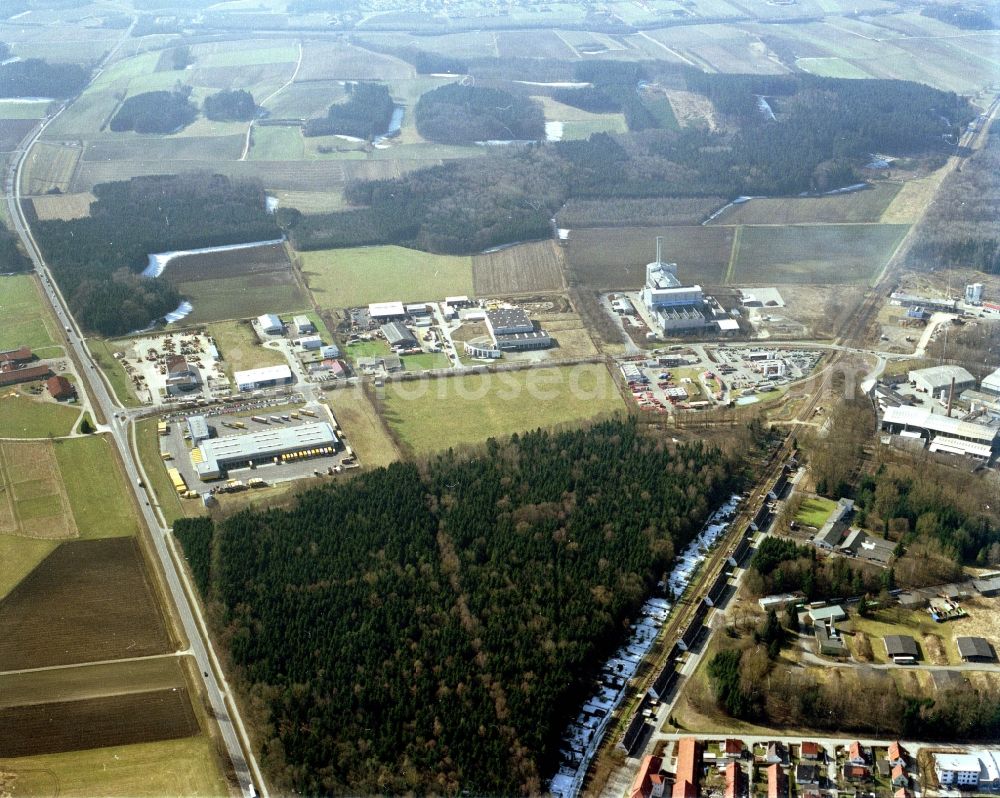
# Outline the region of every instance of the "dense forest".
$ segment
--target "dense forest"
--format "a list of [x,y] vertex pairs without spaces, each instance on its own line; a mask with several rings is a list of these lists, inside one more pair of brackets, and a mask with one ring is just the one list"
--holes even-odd
[[984,148],[973,153],[964,164],[949,175],[918,229],[917,237],[908,255],[909,264],[926,269],[971,268],[994,274],[1000,274],[1000,189],[1000,133],[995,126],[990,128]]
[[541,105],[525,96],[513,94],[497,89],[455,83],[439,87],[422,95],[416,105],[414,114],[417,130],[423,138],[442,143],[459,145],[492,140],[537,140],[545,137],[545,120]]
[[717,451],[698,444],[671,446],[629,421],[602,422],[587,430],[529,433],[501,443],[490,439],[483,454],[464,460],[449,452],[422,466],[400,463],[302,494],[293,509],[240,513],[220,523],[208,541],[205,520],[179,520],[175,528],[196,575],[208,571],[208,599],[244,688],[264,705],[263,758],[279,790],[305,793],[536,794],[555,765],[559,735],[589,689],[594,668],[621,638],[631,617],[715,505],[734,488],[743,469]]
[[[77,64],[54,64],[38,59],[25,59],[0,65],[0,97],[38,97],[63,98],[72,96],[84,88],[89,79],[89,70]],[[4,60],[9,52],[8,45],[0,43],[0,61]]]
[[1000,27],[1000,15],[994,7],[986,3],[977,6],[969,4],[941,4],[935,3],[925,6],[921,11],[921,15],[933,18],[966,30],[990,30]]
[[139,133],[167,134],[176,132],[193,122],[197,116],[198,109],[189,98],[190,86],[172,91],[155,91],[138,94],[125,99],[110,122],[110,129],[115,132],[135,131]]
[[348,85],[349,96],[347,100],[330,106],[326,117],[308,120],[303,131],[305,136],[319,136],[337,134],[369,139],[387,131],[395,106],[388,89],[384,84],[363,82]]
[[88,329],[107,335],[122,334],[145,326],[176,307],[181,297],[164,278],[147,279],[137,275],[146,267],[149,253],[273,239],[279,236],[273,217],[266,212],[263,187],[257,182],[231,180],[226,177],[201,173],[176,176],[135,177],[128,181],[96,185],[90,216],[69,221],[49,220],[32,222],[35,235],[77,320]]
[[31,262],[21,251],[18,244],[18,238],[14,233],[4,226],[0,225],[0,272],[21,272],[30,270]]
[[224,90],[206,97],[203,107],[205,116],[209,119],[215,121],[250,121],[256,116],[258,108],[252,94],[245,90]]
[[[310,217],[288,217],[290,236],[298,247],[315,248],[380,243],[397,243],[443,253],[469,253],[494,245],[546,236],[551,218],[569,200],[785,195],[828,190],[859,180],[856,171],[875,151],[940,159],[954,148],[942,137],[957,135],[974,113],[957,95],[902,81],[838,80],[801,75],[781,76],[702,75],[691,72],[685,79],[689,88],[709,95],[720,112],[720,130],[713,132],[697,128],[648,128],[626,135],[594,134],[589,140],[528,145],[410,173],[394,180],[349,184],[345,197],[359,209]],[[589,61],[575,72],[598,87],[627,86],[638,66]],[[766,95],[774,118],[762,111],[757,95]]]

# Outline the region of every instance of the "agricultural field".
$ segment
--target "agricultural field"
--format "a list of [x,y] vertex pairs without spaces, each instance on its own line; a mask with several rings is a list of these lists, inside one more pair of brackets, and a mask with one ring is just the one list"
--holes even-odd
[[7,441],[0,444],[0,532],[19,534],[30,538],[56,540],[76,537],[75,525],[68,495],[62,480],[53,444],[48,441],[35,443]]
[[903,184],[881,182],[869,189],[845,194],[820,197],[768,198],[754,199],[732,206],[709,223],[715,225],[787,225],[802,224],[879,222],[887,209],[903,188]]
[[[147,160],[155,159],[163,161],[186,161],[237,160],[242,153],[245,141],[245,124],[242,132],[237,134],[210,136],[181,135],[168,137],[153,135],[130,134],[131,138],[120,140],[99,140],[88,143],[82,155],[82,163]],[[184,165],[178,164],[178,169]]]
[[558,290],[563,287],[564,250],[552,241],[542,241],[511,246],[494,252],[472,256],[473,289],[476,296],[493,296]]
[[44,194],[56,188],[63,193],[70,193],[73,181],[83,149],[76,143],[54,143],[39,141],[34,146],[24,168],[21,186],[24,193],[28,195]]
[[173,645],[158,606],[152,584],[136,538],[110,538],[64,542],[14,587],[0,603],[0,670],[13,670],[150,655],[170,651]]
[[73,406],[68,406],[44,399],[36,400],[17,392],[17,388],[4,388],[0,394],[0,438],[42,438],[67,436],[72,432],[80,416],[80,408]]
[[808,57],[796,59],[796,65],[804,71],[816,75],[826,77],[860,79],[872,77],[857,65],[838,57]]
[[[35,102],[13,98],[2,98],[0,102],[0,119],[4,122],[15,122],[26,127],[21,134],[21,139],[34,125],[36,120],[44,118],[50,104],[46,102]],[[4,135],[3,131],[6,125],[0,125],[0,136]],[[5,140],[0,137],[0,141]]]
[[266,106],[272,118],[281,119],[305,119],[325,115],[330,105],[343,99],[345,95],[345,87],[335,80],[303,83],[297,81],[267,101]]
[[56,548],[58,542],[54,540],[29,539],[20,536],[0,533],[0,560],[5,565],[0,571],[0,601],[4,598],[16,585]]
[[857,225],[808,225],[777,227],[753,226],[741,228],[733,259],[733,265],[729,281],[733,284],[764,284],[801,283],[836,284],[868,281],[878,274],[899,245],[909,228],[904,225],[861,224]]
[[592,289],[624,289],[641,287],[645,279],[645,265],[655,259],[655,237],[663,236],[663,256],[665,260],[678,262],[680,279],[707,285],[721,285],[730,260],[734,235],[732,227],[700,226],[594,228],[573,230],[570,235],[568,249],[569,281]]
[[8,790],[12,796],[59,796],[63,798],[87,798],[124,795],[134,798],[160,798],[165,795],[182,795],[194,798],[227,795],[229,791],[218,764],[213,744],[205,735],[174,740],[84,750],[58,754],[17,758],[0,758],[0,789]]
[[94,195],[89,192],[75,194],[62,194],[35,196],[30,200],[36,216],[40,221],[55,220],[70,220],[89,216],[90,205],[95,199]]
[[83,539],[129,536],[137,534],[139,528],[126,479],[110,441],[104,435],[91,435],[55,443],[55,453],[79,535]]
[[399,59],[342,42],[331,42],[327,40],[305,41],[302,64],[296,80],[302,82],[361,79],[366,80],[378,79],[383,80],[390,80],[411,78],[415,76],[415,70],[411,65]]
[[605,366],[600,363],[452,377],[411,382],[391,382],[386,385],[381,405],[382,415],[406,447],[418,455],[465,444],[480,444],[488,437],[506,436],[516,432],[577,422],[626,409],[623,401]]
[[3,320],[0,330],[0,351],[17,348],[22,345],[35,349],[51,346],[57,343],[58,337],[55,323],[42,297],[35,277],[31,275],[0,276],[0,316]]
[[550,97],[541,96],[533,98],[541,104],[545,113],[545,122],[556,122],[562,125],[561,138],[565,140],[587,138],[593,133],[603,132],[614,133],[626,133],[627,129],[623,113],[596,114],[558,102]]
[[253,160],[277,161],[284,160],[302,160],[305,156],[305,144],[300,127],[266,126],[256,125],[251,135],[251,146],[249,157]]
[[437,255],[396,246],[368,247],[301,252],[302,274],[317,304],[325,308],[355,307],[382,301],[411,301],[440,299],[449,296],[474,294],[472,257]]

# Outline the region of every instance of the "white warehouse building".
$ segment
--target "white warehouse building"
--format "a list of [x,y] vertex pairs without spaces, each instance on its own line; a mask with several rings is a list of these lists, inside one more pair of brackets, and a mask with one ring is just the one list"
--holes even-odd
[[292,379],[291,368],[285,364],[234,372],[234,379],[240,391],[248,391],[290,383]]
[[263,314],[257,318],[258,325],[263,333],[270,335],[278,335],[284,332],[284,326],[282,321],[278,315],[274,314]]
[[206,481],[221,478],[229,469],[246,467],[250,465],[263,465],[278,459],[302,456],[312,457],[332,454],[338,447],[339,442],[331,424],[327,422],[317,422],[297,426],[273,428],[252,433],[205,440],[191,451],[191,464],[201,480]]

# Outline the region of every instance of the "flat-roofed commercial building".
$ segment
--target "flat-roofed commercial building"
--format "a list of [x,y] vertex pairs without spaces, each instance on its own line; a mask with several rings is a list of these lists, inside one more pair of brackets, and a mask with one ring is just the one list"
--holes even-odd
[[191,437],[192,445],[197,446],[203,441],[211,437],[210,431],[205,416],[201,415],[189,416],[187,420],[188,431]]
[[284,326],[282,321],[278,315],[274,314],[263,314],[257,318],[258,325],[263,333],[270,335],[280,335],[284,330]]
[[[947,447],[959,449],[964,453],[979,457],[992,455],[996,448],[1000,427],[962,420],[939,413],[933,413],[928,409],[916,407],[901,406],[887,408],[883,414],[881,426],[884,431],[908,437],[916,437],[923,438],[933,444],[938,442],[938,448]],[[968,447],[959,442],[973,445]]]
[[277,458],[284,459],[332,454],[339,447],[339,440],[329,422],[316,422],[297,426],[275,427],[257,432],[205,440],[191,452],[192,465],[199,478],[205,481],[221,478],[228,469],[246,467],[252,464],[265,464]]
[[535,328],[533,323],[523,309],[515,307],[505,307],[487,311],[486,316],[486,323],[497,349],[505,351],[524,351],[550,348],[554,342],[547,332]]
[[294,323],[298,336],[317,333],[316,327],[312,320],[307,315],[297,315],[293,317],[293,325]]
[[290,367],[286,364],[234,372],[234,379],[240,391],[248,391],[290,383],[292,378]]
[[402,320],[406,315],[404,305],[400,302],[387,302],[373,303],[369,305],[368,310],[369,315],[372,321],[381,324],[395,320]]

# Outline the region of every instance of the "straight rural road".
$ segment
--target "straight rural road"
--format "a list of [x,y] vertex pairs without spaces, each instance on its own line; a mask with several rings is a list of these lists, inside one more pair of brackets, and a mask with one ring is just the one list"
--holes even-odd
[[[131,418],[125,414],[100,373],[77,324],[57,286],[30,229],[22,208],[20,187],[23,167],[34,145],[51,122],[73,103],[70,99],[25,138],[6,178],[5,193],[11,222],[34,266],[46,297],[83,372],[84,384],[91,404],[107,420],[102,430],[110,433],[119,453],[130,485],[144,521],[164,579],[203,681],[206,696],[232,763],[243,798],[267,795],[265,784],[235,702],[211,643],[206,624],[186,576],[178,567],[172,555],[168,531],[157,519],[144,486],[148,484],[137,455],[130,442]],[[131,34],[131,26],[117,46],[110,51],[94,74],[97,78],[119,47]]]

